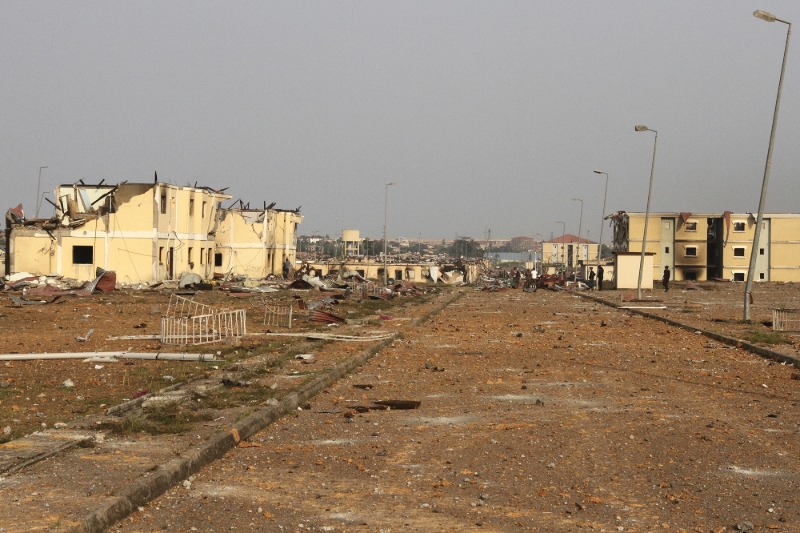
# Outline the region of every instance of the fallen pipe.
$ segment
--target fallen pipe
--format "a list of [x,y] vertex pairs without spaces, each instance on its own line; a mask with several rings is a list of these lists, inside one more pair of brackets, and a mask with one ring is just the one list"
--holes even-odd
[[95,357],[126,359],[179,361],[221,362],[225,360],[218,359],[212,354],[176,353],[153,353],[131,352],[120,351],[118,352],[83,352],[49,353],[13,354],[0,354],[0,361],[33,360],[85,359]]
[[394,334],[390,333],[379,335],[370,336],[368,337],[318,333],[250,333],[249,336],[267,336],[300,337],[315,340],[324,340],[350,342],[362,342],[379,341],[391,338]]

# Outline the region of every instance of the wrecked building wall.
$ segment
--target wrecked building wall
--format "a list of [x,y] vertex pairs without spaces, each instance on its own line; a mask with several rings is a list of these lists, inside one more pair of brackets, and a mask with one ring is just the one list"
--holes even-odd
[[213,277],[216,248],[215,243],[219,212],[219,202],[231,197],[205,188],[181,187],[160,183],[154,187],[153,195],[156,236],[153,253],[155,260],[152,267],[154,280],[176,279],[184,272],[193,272],[204,278]]
[[[15,253],[10,259],[12,272],[27,271],[40,274],[55,273],[78,279],[93,279],[96,267],[116,271],[119,282],[148,282],[174,278],[184,271],[193,271],[207,278],[213,274],[214,236],[209,234],[214,227],[217,202],[231,197],[202,188],[182,187],[166,184],[123,184],[111,187],[63,185],[56,189],[59,207],[64,209],[56,218],[30,225],[17,224],[11,228],[9,239]],[[92,206],[88,213],[85,206]]]
[[57,271],[55,263],[56,243],[46,232],[36,229],[23,228],[19,231],[13,231],[7,245],[9,266],[10,273],[25,272],[42,275]]
[[297,225],[304,219],[298,212],[290,211],[272,210],[226,209],[221,212],[216,241],[219,260],[214,269],[217,274],[226,274],[243,275],[254,278],[264,277],[270,274],[282,275],[283,260],[288,257],[291,264],[295,264],[296,257]]
[[216,237],[217,253],[221,254],[220,265],[215,266],[215,272],[223,274],[240,274],[253,278],[259,278],[264,277],[271,272],[271,258],[267,252],[267,248],[275,239],[274,231],[270,231],[270,212],[247,210],[229,209],[222,211]]

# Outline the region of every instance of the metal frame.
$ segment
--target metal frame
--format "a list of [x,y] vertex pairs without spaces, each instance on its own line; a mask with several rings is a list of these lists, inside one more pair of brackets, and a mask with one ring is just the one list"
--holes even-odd
[[173,294],[170,298],[167,314],[161,317],[161,328],[160,339],[163,344],[178,345],[190,345],[207,344],[221,341],[226,338],[239,338],[246,335],[246,313],[245,309],[237,310],[217,310],[210,306]]

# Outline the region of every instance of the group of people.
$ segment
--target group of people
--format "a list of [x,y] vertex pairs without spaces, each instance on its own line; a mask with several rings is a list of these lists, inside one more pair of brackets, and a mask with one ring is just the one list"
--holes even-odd
[[[528,289],[534,287],[537,275],[536,271],[529,268],[523,270],[515,267],[511,271],[509,277],[511,281],[511,289],[519,288]],[[524,283],[522,280],[524,275]]]
[[[511,289],[517,289],[521,288],[526,289],[532,287],[536,280],[536,271],[526,268],[524,272],[519,268],[514,267],[511,271],[510,275],[511,281]],[[523,284],[522,280],[522,276],[525,276],[525,280]]]
[[597,282],[597,289],[602,290],[604,275],[604,270],[602,266],[598,265],[597,273],[594,272],[593,267],[590,267],[588,279],[589,277],[588,284],[590,288],[595,289],[595,279]]

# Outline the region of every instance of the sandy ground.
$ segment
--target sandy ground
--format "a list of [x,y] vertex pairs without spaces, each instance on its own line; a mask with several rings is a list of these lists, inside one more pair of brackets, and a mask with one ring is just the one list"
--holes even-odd
[[[3,297],[5,305],[0,311],[0,353],[31,353],[86,352],[88,356],[97,351],[181,352],[186,351],[216,354],[230,362],[257,354],[263,357],[281,357],[298,338],[251,336],[234,345],[220,343],[189,348],[161,344],[158,340],[109,340],[109,337],[159,334],[160,316],[166,312],[170,299],[169,291],[142,291],[126,290],[83,298],[66,295],[51,305],[15,307],[7,297]],[[85,416],[100,415],[106,408],[133,398],[145,391],[153,392],[172,384],[199,378],[224,364],[136,360],[113,363],[92,363],[74,360],[64,360],[0,362],[0,443]],[[428,296],[396,298],[390,302],[366,300],[362,302],[350,299],[332,311],[347,319],[381,312],[389,313],[398,320],[374,326],[339,326],[332,328],[324,324],[307,322],[308,312],[295,314],[294,332],[307,331],[357,335],[380,329],[391,331],[406,324],[411,315],[423,313]],[[236,298],[220,291],[199,293],[194,299],[201,303],[224,309],[247,309],[247,333],[282,332],[286,330],[264,326],[263,308],[259,296]],[[282,291],[268,298],[280,301],[292,301],[295,294],[311,301],[323,297],[319,292]],[[95,330],[87,342],[76,341],[76,337],[85,336],[90,329]],[[73,383],[69,388],[63,385],[66,379]]]
[[[791,379],[796,370],[671,326],[568,295],[543,291],[484,293],[467,289],[464,297],[425,324],[404,330],[402,337],[359,370],[318,396],[308,408],[276,423],[221,460],[117,525],[116,531],[465,531],[698,531],[800,531],[798,450],[800,381]],[[40,463],[16,478],[16,492],[31,514],[47,512],[30,492],[92,452],[76,450],[74,455]],[[352,406],[379,399],[420,400],[420,409],[353,413]],[[668,298],[708,298],[711,291],[678,296],[672,290]],[[718,307],[709,312],[735,317],[736,310]],[[86,501],[98,501],[102,488]]]
[[784,343],[764,345],[800,360],[800,285],[789,283],[754,283],[753,302],[751,306],[751,323],[743,322],[744,283],[698,283],[700,290],[686,290],[684,282],[672,282],[670,290],[666,292],[662,289],[644,291],[642,302],[622,302],[623,294],[635,296],[636,291],[592,291],[592,295],[614,303],[634,307],[643,307],[645,311],[665,316],[691,326],[737,338],[744,338],[755,332],[772,333],[773,309],[798,309],[798,314],[790,314],[794,329],[783,333]]

